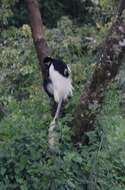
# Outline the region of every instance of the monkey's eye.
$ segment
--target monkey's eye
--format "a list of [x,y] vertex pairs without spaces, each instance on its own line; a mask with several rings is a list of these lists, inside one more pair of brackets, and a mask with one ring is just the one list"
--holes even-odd
[[65,69],[64,72],[64,76],[68,76],[68,69]]

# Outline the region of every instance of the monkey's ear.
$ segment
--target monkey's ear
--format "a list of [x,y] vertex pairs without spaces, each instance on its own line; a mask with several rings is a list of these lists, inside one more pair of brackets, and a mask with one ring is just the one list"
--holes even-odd
[[71,65],[67,64],[68,72],[71,73]]

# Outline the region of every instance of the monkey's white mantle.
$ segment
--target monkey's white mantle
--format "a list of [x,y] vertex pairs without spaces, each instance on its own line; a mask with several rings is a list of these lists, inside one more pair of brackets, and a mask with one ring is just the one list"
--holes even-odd
[[60,99],[65,100],[69,97],[67,96],[72,96],[72,89],[73,91],[72,81],[70,77],[67,78],[63,76],[57,71],[55,70],[53,65],[50,66],[50,72],[49,70],[51,80],[53,85],[53,88],[54,98],[57,103],[59,103]]

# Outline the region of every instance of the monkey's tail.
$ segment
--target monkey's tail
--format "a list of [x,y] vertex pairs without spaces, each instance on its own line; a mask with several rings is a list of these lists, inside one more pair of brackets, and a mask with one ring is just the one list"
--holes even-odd
[[54,151],[58,150],[58,135],[56,130],[58,127],[58,123],[55,121],[58,119],[61,107],[63,100],[64,99],[60,99],[59,103],[58,104],[56,112],[53,120],[50,124],[49,129],[48,140],[49,146],[52,151]]
[[58,104],[56,112],[54,117],[53,121],[54,123],[59,116],[62,104],[63,100],[62,98],[61,98]]

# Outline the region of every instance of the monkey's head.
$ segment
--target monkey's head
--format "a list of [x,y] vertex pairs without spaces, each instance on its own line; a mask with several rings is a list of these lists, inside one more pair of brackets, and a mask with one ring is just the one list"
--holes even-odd
[[45,57],[43,61],[44,64],[49,66],[53,60],[51,57]]

